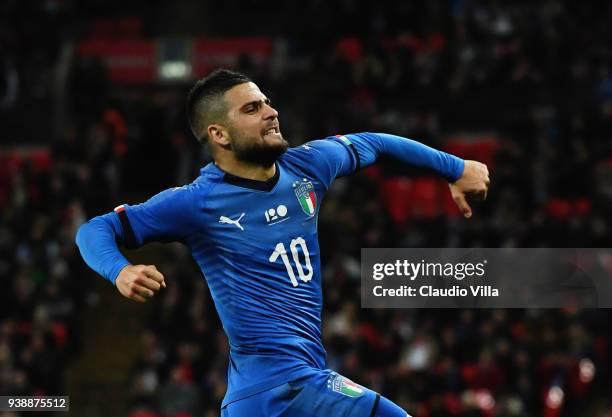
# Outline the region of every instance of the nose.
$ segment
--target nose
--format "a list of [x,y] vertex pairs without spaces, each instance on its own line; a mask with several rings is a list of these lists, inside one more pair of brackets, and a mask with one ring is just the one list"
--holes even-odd
[[270,105],[268,104],[264,104],[264,108],[263,115],[264,119],[274,119],[278,117],[278,111]]

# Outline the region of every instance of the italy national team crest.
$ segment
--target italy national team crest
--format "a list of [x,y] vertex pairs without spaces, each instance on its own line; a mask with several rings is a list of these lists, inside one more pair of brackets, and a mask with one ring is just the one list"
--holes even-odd
[[362,387],[348,379],[332,371],[327,381],[327,387],[335,392],[351,397],[359,397],[363,395],[364,391],[363,387]]
[[307,215],[313,217],[316,211],[317,202],[313,184],[305,178],[301,181],[295,181],[293,184],[294,191],[302,209]]

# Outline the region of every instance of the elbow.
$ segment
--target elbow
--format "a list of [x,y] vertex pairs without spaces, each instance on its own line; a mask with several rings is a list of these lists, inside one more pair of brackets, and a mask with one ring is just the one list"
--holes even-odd
[[90,222],[89,221],[84,223],[78,228],[75,238],[75,242],[77,246],[77,247],[81,248],[84,243],[85,238],[88,232],[88,230],[90,226]]
[[110,238],[117,239],[117,232],[113,227],[112,221],[110,220],[108,215],[104,215],[95,217],[84,223],[79,228],[75,236],[75,242],[78,248],[82,251],[87,246],[96,247],[99,238],[108,236]]
[[88,239],[92,234],[96,228],[103,225],[103,221],[99,216],[93,218],[86,222],[81,225],[77,231],[75,238],[75,242],[77,246],[81,249],[86,243]]

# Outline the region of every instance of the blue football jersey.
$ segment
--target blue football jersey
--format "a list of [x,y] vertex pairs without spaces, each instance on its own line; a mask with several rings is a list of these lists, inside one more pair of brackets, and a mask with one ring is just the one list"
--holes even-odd
[[248,180],[223,172],[213,162],[204,167],[199,177],[189,185],[164,191],[143,204],[117,208],[126,212],[137,246],[152,240],[179,240],[188,245],[208,284],[230,345],[230,357],[226,403],[305,375],[314,369],[324,369],[325,353],[321,340],[321,312],[322,306],[320,252],[317,237],[317,217],[324,194],[335,177],[351,173],[357,168],[358,155],[347,139],[330,138],[310,142],[302,146],[290,149],[276,161],[276,175],[267,181]]
[[83,257],[91,267],[112,282],[129,262],[118,250],[116,241],[135,247],[151,241],[181,241],[189,247],[207,282],[230,345],[228,389],[223,405],[295,379],[313,375],[325,367],[325,353],[321,339],[321,313],[322,305],[320,255],[317,233],[317,217],[325,192],[336,177],[346,175],[372,163],[381,155],[392,156],[408,164],[430,168],[452,182],[462,175],[464,161],[406,138],[380,133],[362,133],[316,140],[289,150],[277,160],[275,176],[267,181],[248,180],[223,172],[213,162],[202,169],[199,177],[192,184],[163,191],[143,204],[118,206],[114,212],[93,219],[78,230],[77,241]]

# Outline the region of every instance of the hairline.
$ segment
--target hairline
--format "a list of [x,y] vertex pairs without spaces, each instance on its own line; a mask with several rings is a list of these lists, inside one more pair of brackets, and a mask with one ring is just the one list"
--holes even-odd
[[[198,80],[189,93],[188,100],[187,114],[189,123],[193,133],[199,143],[206,145],[210,138],[208,132],[210,126],[216,123],[225,124],[227,121],[230,109],[225,93],[235,87],[245,83],[253,82],[249,77],[244,74],[234,71],[222,68],[214,71],[206,77]],[[210,81],[213,83],[209,90],[208,86]],[[220,82],[219,88],[214,86]],[[227,87],[222,87],[224,83]],[[219,76],[222,78],[218,81]]]
[[[207,140],[211,138],[208,133],[208,127],[213,124],[217,123],[222,124],[227,123],[231,108],[226,96],[228,92],[239,86],[246,84],[253,83],[252,81],[246,81],[235,85],[220,94],[213,95],[210,99],[210,105],[212,108],[208,111],[213,114],[205,122],[206,126],[203,126]],[[247,103],[240,104],[238,108],[241,108],[250,103],[251,101],[245,102]]]

